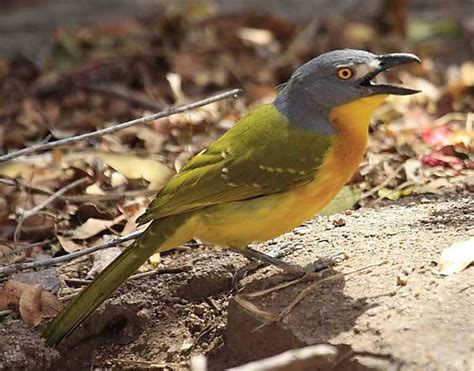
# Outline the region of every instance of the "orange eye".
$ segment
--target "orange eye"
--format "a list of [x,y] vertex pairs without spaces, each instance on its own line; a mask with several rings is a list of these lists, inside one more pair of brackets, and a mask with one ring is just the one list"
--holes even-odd
[[339,68],[337,72],[337,76],[341,79],[346,80],[350,79],[353,75],[353,71],[350,68],[344,67],[340,68]]

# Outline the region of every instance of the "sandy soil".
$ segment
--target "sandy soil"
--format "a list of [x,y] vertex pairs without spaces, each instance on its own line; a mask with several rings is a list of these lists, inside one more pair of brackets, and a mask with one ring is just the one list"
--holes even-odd
[[[325,343],[336,345],[343,355],[350,351],[388,355],[389,361],[373,357],[361,357],[338,364],[337,369],[365,370],[386,369],[396,361],[403,363],[402,370],[473,370],[474,332],[474,267],[449,277],[441,277],[436,272],[439,253],[453,242],[465,240],[474,234],[474,201],[470,193],[441,196],[425,196],[408,199],[374,209],[361,209],[349,215],[320,216],[295,231],[258,248],[269,251],[277,246],[300,246],[287,260],[302,264],[341,250],[348,254],[348,259],[327,271],[325,275],[346,272],[382,261],[388,262],[364,271],[325,282],[310,292],[284,320],[253,331],[263,321],[236,303],[230,291],[233,271],[246,264],[246,259],[229,252],[221,253],[206,249],[173,252],[162,259],[167,266],[191,268],[178,273],[165,274],[129,282],[76,332],[56,350],[44,348],[40,336],[43,326],[33,330],[28,328],[13,314],[0,321],[0,369],[88,369],[96,367],[149,368],[160,365],[175,369],[187,369],[192,354],[207,354],[210,369],[218,370],[275,354],[285,350],[310,344]],[[305,282],[252,301],[261,309],[277,314],[312,282]],[[268,266],[243,280],[245,294],[273,286],[289,278]]]

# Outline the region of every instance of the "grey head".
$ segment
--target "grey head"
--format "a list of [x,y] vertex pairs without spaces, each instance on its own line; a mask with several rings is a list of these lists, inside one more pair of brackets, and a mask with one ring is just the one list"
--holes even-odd
[[388,94],[405,95],[417,93],[419,91],[399,86],[375,83],[371,80],[381,72],[402,64],[421,61],[414,54],[397,53],[378,55],[362,50],[346,49],[327,52],[309,61],[297,69],[293,74],[283,90],[279,94],[274,102],[275,107],[290,120],[292,124],[303,129],[315,131],[324,134],[335,134],[335,128],[327,122],[328,113],[335,107],[369,96],[381,94]]

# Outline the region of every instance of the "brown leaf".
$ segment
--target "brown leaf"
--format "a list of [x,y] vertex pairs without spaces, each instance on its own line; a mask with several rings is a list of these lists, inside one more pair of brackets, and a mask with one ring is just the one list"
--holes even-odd
[[42,314],[43,318],[52,318],[63,309],[63,303],[53,294],[45,290],[41,290],[41,304]]
[[73,231],[71,237],[74,239],[87,239],[98,234],[99,233],[117,224],[125,218],[125,215],[119,215],[118,217],[112,220],[106,220],[93,218],[89,218],[86,222],[77,228]]
[[13,280],[8,280],[5,284],[1,290],[0,288],[0,307],[10,309],[17,311],[18,310],[20,297],[22,292],[27,285],[17,281]]
[[62,309],[63,305],[55,295],[45,290],[39,285],[31,285],[10,279],[0,290],[0,307],[10,309],[19,312],[25,323],[31,326],[35,326],[39,324],[43,318],[49,318],[54,316]]
[[81,250],[82,249],[82,245],[76,243],[72,240],[61,236],[59,235],[55,235],[64,251],[70,253]]
[[41,287],[38,285],[30,286],[32,285],[26,285],[20,297],[19,302],[19,310],[21,317],[26,324],[30,326],[36,326],[40,323],[42,319],[41,300]]

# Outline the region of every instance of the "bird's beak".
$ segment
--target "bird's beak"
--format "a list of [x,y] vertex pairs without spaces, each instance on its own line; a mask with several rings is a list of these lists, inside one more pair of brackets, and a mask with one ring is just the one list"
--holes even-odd
[[393,53],[391,54],[387,54],[376,56],[376,68],[360,79],[360,86],[369,87],[373,95],[380,94],[407,95],[418,93],[420,91],[401,86],[375,83],[372,79],[380,73],[400,65],[414,62],[421,63],[420,59],[415,54],[401,53]]

